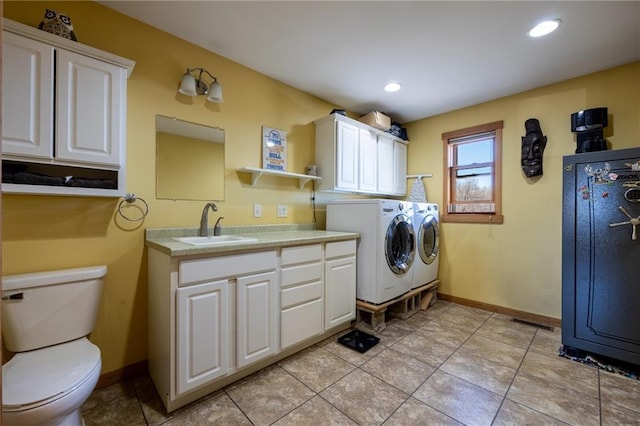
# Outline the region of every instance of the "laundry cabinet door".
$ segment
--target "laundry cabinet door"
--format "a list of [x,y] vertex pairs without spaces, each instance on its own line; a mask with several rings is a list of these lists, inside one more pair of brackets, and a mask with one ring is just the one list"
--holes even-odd
[[177,395],[189,391],[227,374],[228,368],[228,349],[230,340],[229,329],[229,284],[228,280],[223,280],[177,288],[176,330],[177,382]]

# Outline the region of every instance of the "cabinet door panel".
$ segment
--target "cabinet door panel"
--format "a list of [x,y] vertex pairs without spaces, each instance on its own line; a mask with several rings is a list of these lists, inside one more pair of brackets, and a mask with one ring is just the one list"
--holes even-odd
[[186,392],[208,383],[226,374],[228,369],[227,349],[229,344],[228,323],[228,306],[229,300],[228,291],[229,285],[227,281],[219,281],[177,289],[176,325],[177,343],[176,353],[177,357],[177,395]]
[[394,179],[394,193],[398,195],[406,195],[407,164],[407,145],[399,142],[394,142],[394,151],[393,156],[395,165],[394,172],[395,172]]
[[275,271],[237,278],[237,334],[238,338],[237,347],[237,364],[240,368],[267,357],[275,352],[277,332],[275,300],[276,273]]
[[126,91],[126,73],[122,68],[64,50],[57,50],[57,100],[58,126],[56,134],[57,157],[61,159],[120,166],[120,141],[124,124],[121,115],[126,108],[124,102]]
[[362,191],[376,192],[377,188],[377,138],[375,134],[369,131],[360,128],[359,150],[360,154],[359,171],[359,189]]
[[355,318],[356,288],[355,282],[356,278],[356,261],[355,257],[350,257],[341,259],[327,261],[325,265],[325,329],[335,326]]
[[359,154],[358,150],[359,128],[340,122],[337,122],[337,137],[336,170],[336,186],[340,189],[349,189],[356,190],[358,187],[358,168]]
[[293,307],[282,311],[281,316],[281,345],[283,349],[313,336],[319,334],[323,331],[322,322],[322,300],[319,299],[305,304]]
[[378,136],[377,141],[378,163],[378,192],[388,194],[393,193],[395,184],[394,163],[394,143],[392,139],[380,136]]
[[53,155],[53,60],[53,47],[7,32],[3,32],[2,70],[3,74],[2,97],[2,150],[4,154],[13,154],[46,159],[51,159]]

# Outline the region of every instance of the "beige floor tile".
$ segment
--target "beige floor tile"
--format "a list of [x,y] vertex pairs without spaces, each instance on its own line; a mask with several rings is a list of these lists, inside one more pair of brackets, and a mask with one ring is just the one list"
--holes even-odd
[[403,353],[391,349],[387,349],[363,365],[362,369],[391,385],[409,394],[416,390],[433,372],[435,368]]
[[597,398],[591,397],[584,393],[565,387],[561,387],[547,381],[534,377],[519,371],[507,394],[507,398],[556,419],[572,424],[578,424],[582,426],[593,425],[599,425],[599,402]]
[[560,387],[566,387],[579,392],[584,393],[595,398],[599,398],[598,369],[593,367],[558,356],[551,356],[543,355],[533,351],[529,351],[526,355],[519,370],[521,372],[537,378],[544,382],[554,384]]
[[525,330],[521,327],[513,325],[516,323],[508,323],[499,319],[489,318],[478,330],[476,335],[484,337],[502,343],[526,349],[528,348],[535,334],[536,329],[532,327]]
[[316,396],[281,419],[273,424],[276,426],[324,425],[333,425],[337,426],[348,425],[358,425],[355,422],[327,402],[319,396]]
[[323,391],[320,395],[331,404],[359,424],[376,425],[384,421],[407,399],[408,395],[365,372],[358,369]]
[[560,346],[562,346],[561,329],[557,327],[554,331],[550,331],[539,329],[534,337],[529,349],[539,353],[550,355],[558,355]]
[[129,425],[133,426],[142,425],[146,425],[144,415],[136,398],[125,396],[119,398],[113,399],[106,403],[98,405],[90,409],[85,410],[81,410],[86,426],[101,425]]
[[416,331],[416,334],[424,336],[433,341],[454,347],[458,347],[464,343],[472,334],[472,332],[458,328],[452,327],[443,320],[441,319],[435,319],[422,327]]
[[420,361],[435,367],[440,366],[456,349],[456,347],[448,346],[431,340],[423,335],[419,335],[414,332],[401,340],[392,346],[393,349],[415,358]]
[[[614,373],[599,370],[601,397],[603,404],[614,404],[640,413],[640,381]],[[637,416],[640,418],[640,414]]]
[[463,311],[461,311],[452,307],[440,315],[435,319],[449,325],[449,326],[461,329],[470,332],[474,332],[488,319],[479,314],[475,314]]
[[439,368],[441,370],[502,396],[505,395],[516,373],[516,369],[504,366],[477,356],[464,352],[456,352]]
[[414,331],[418,329],[428,322],[430,319],[422,315],[415,314],[410,317],[404,320],[399,318],[395,318],[389,315],[387,315],[386,325],[392,325],[399,328],[404,329],[408,331]]
[[450,417],[467,425],[490,425],[500,406],[503,397],[449,374],[438,370],[414,393],[413,397],[427,404]]
[[509,399],[505,399],[492,425],[493,426],[512,426],[516,425],[523,426],[540,426],[567,425],[565,423],[510,400]]
[[464,351],[508,367],[514,368],[518,368],[526,352],[526,349],[502,343],[474,334],[459,348],[459,351]]
[[95,389],[88,399],[81,407],[83,411],[89,410],[102,405],[111,401],[122,397],[131,398],[135,398],[135,390],[132,381],[122,381],[103,388]]
[[609,425],[632,425],[636,426],[640,425],[640,413],[636,411],[613,404],[605,402],[603,402],[601,406],[602,416],[602,425],[606,426]]
[[225,389],[226,392],[242,411],[256,425],[267,425],[279,419],[311,398],[315,395],[311,390],[281,368],[277,366],[271,366]]
[[391,346],[398,341],[412,332],[412,331],[398,327],[394,325],[387,325],[383,331],[379,332],[375,332],[364,330],[362,330],[381,339],[379,343],[387,347]]
[[218,392],[216,396],[208,399],[173,417],[162,426],[209,425],[214,425],[214,424],[235,426],[236,425],[252,425],[248,418],[243,414],[225,392]]
[[323,348],[314,346],[284,360],[279,363],[281,367],[314,391],[319,392],[343,377],[357,367],[347,362]]
[[413,398],[409,398],[384,424],[386,426],[422,426],[427,425],[450,426],[463,426],[463,424],[443,414],[424,403]]
[[464,315],[469,317],[478,319],[485,320],[492,316],[493,314],[492,312],[488,311],[478,308],[456,304],[452,304],[449,310],[449,313],[460,315]]

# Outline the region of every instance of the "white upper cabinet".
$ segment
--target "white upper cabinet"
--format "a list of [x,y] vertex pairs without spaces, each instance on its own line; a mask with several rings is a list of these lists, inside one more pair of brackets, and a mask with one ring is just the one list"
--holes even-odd
[[127,79],[133,68],[134,62],[4,18],[3,22],[2,99],[3,120],[2,137],[3,167],[3,192],[62,195],[121,196],[125,193]]
[[321,180],[318,190],[383,195],[404,196],[406,192],[406,162],[407,142],[360,122],[338,114],[334,114],[315,121],[316,133],[316,162]]

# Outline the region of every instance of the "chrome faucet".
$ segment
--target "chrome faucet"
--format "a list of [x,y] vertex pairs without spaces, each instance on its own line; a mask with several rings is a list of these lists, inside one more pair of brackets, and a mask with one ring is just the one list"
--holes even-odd
[[205,205],[202,214],[198,236],[203,237],[208,236],[208,212],[210,207],[214,211],[218,210],[216,205],[214,202],[210,202]]

